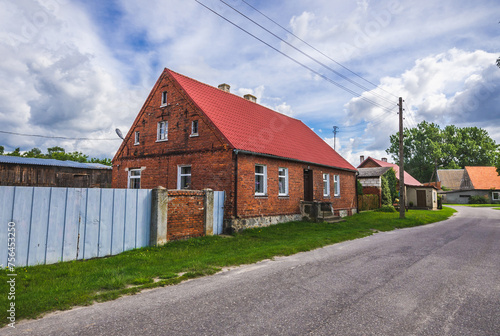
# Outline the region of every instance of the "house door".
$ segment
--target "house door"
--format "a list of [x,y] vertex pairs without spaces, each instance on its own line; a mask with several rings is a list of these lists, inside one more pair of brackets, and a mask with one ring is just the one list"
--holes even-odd
[[304,201],[313,201],[313,171],[309,169],[304,169]]
[[423,208],[427,207],[426,202],[426,191],[424,190],[418,190],[416,191],[417,195],[417,207],[422,208]]

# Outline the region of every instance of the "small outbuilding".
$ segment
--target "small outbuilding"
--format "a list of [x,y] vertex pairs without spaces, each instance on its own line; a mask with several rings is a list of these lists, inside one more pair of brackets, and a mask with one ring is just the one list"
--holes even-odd
[[112,167],[96,163],[84,163],[51,159],[31,158],[0,155],[0,185],[5,186],[28,186],[51,187],[70,187],[81,188],[98,187],[102,188],[111,187],[112,175]]

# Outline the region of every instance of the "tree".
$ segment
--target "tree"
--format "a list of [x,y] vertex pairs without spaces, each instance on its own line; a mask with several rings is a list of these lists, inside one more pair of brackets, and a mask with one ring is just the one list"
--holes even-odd
[[4,146],[0,146],[0,155],[3,155],[4,153]]
[[381,195],[381,200],[382,206],[391,206],[392,204],[392,199],[391,192],[387,178],[384,176],[382,176],[381,179],[381,188],[382,186]]
[[363,195],[363,187],[360,181],[359,180],[355,180],[357,181],[357,194],[359,195]]
[[6,154],[8,156],[21,156],[20,149],[18,146],[14,151],[11,152]]
[[22,154],[24,155],[21,155],[25,157],[36,158],[44,158],[45,156],[40,149],[35,147],[29,151]]
[[[464,168],[466,166],[494,166],[500,157],[499,146],[488,134],[486,130],[475,127],[467,127],[461,128],[451,125],[442,129],[436,124],[424,121],[418,124],[416,128],[404,129],[404,160],[405,170],[421,182],[431,181],[437,168],[448,169]],[[391,146],[386,150],[399,165],[399,132],[390,136]]]
[[395,171],[391,168],[383,175],[387,180],[390,191],[391,197],[391,204],[393,204],[398,196],[398,187],[397,189],[398,180],[396,176]]
[[89,156],[77,151],[67,153],[64,148],[58,146],[47,148],[47,154],[42,153],[42,151],[38,148],[34,148],[21,154],[20,148],[16,148],[13,152],[8,153],[4,153],[4,147],[0,145],[0,155],[19,156],[34,158],[55,159],[65,161],[67,160],[84,163],[88,162],[95,163],[99,163],[110,166],[112,165],[111,159],[107,158],[100,159],[98,158],[93,158],[89,159]]

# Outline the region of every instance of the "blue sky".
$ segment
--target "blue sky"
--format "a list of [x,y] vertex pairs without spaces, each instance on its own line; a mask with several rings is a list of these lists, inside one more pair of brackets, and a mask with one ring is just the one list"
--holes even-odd
[[[271,46],[267,46],[211,12],[193,0],[174,0],[141,2],[129,0],[99,1],[42,0],[21,0],[0,2],[0,131],[71,138],[116,139],[115,128],[127,131],[159,75],[165,67],[214,86],[224,82],[230,84],[232,92],[240,95],[251,93],[258,97],[258,102],[280,112],[302,120],[327,142],[333,145],[333,126],[339,126],[336,149],[355,166],[360,155],[386,158],[385,149],[389,147],[389,136],[397,131],[397,96],[405,98],[405,127],[412,127],[423,120],[444,125],[483,127],[500,144],[500,70],[494,64],[500,53],[500,3],[496,1],[422,0],[358,1],[296,0],[278,1],[198,0]],[[0,133],[0,143],[9,151],[17,147],[26,150],[36,147],[43,149],[56,145],[101,157],[111,157],[119,146],[119,140],[79,140],[30,137]],[[280,37],[282,42],[229,7],[233,7]],[[256,8],[289,31],[285,31],[248,5]],[[305,66],[300,65],[271,48],[277,49]],[[321,52],[312,49],[292,35],[297,36]]]

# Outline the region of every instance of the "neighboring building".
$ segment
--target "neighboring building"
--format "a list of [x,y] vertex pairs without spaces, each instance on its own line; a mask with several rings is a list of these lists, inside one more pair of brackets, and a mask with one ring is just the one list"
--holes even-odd
[[221,84],[218,89],[172,71],[166,68],[153,88],[126,137],[113,159],[113,188],[153,188],[161,186],[171,189],[201,189],[208,188],[226,192],[225,213],[225,228],[239,229],[247,227],[300,219],[301,202],[308,201],[330,202],[335,211],[350,214],[356,211],[356,169],[345,160],[307,126],[299,120],[283,115],[256,103],[256,97],[248,95],[243,98],[230,93],[229,85]]
[[[437,209],[437,191],[435,187],[431,186],[424,186],[417,180],[405,171],[404,174],[404,180],[406,191],[406,205],[413,204],[413,207],[420,208]],[[358,166],[358,170],[373,168],[392,168],[395,172],[396,177],[399,182],[399,166],[395,164],[387,162],[387,158],[382,158],[382,160],[375,159],[370,157],[364,160],[364,156],[360,156],[360,165]],[[359,181],[363,184],[361,177]],[[378,193],[380,196],[380,188]]]
[[371,168],[358,168],[358,179],[363,187],[363,194],[377,195],[379,200],[379,208],[381,205],[381,201],[382,179],[381,179],[384,174],[392,168],[390,167],[373,167]]
[[441,188],[445,188],[445,190],[459,190],[462,180],[464,173],[464,169],[440,169],[436,171],[438,183],[440,181]]
[[112,168],[105,165],[94,163],[83,163],[50,159],[31,158],[0,155],[0,185],[7,186],[29,186],[52,187],[69,187],[82,188],[97,187],[106,188],[111,186],[112,174]]
[[492,202],[500,202],[500,177],[497,172],[495,167],[475,166],[477,167],[470,166],[466,166],[463,173],[459,190],[443,192],[444,201],[447,203],[468,204],[470,196],[483,196],[488,198]]

